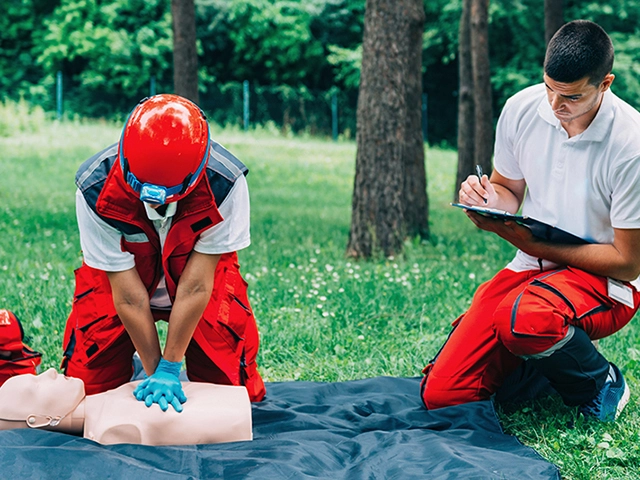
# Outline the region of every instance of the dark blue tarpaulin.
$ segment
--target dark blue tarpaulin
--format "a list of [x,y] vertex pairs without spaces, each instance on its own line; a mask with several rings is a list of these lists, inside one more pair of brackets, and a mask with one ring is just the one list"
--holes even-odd
[[168,447],[152,447],[136,445],[103,446],[88,440],[59,433],[25,429],[0,432],[0,477],[4,479],[75,479],[104,478],[145,480],[226,478],[231,479],[283,479],[296,478],[357,479],[560,479],[558,469],[513,437],[502,432],[492,404],[488,401],[430,411],[425,410],[419,399],[418,379],[379,377],[342,383],[290,382],[268,384],[266,400],[253,406],[254,441],[211,445]]

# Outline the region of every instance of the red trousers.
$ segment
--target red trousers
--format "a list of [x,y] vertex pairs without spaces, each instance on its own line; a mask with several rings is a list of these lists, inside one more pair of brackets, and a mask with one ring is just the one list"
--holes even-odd
[[632,319],[640,302],[640,294],[632,287],[635,309],[607,297],[607,278],[569,267],[543,272],[534,271],[516,272],[505,269],[478,288],[468,311],[454,322],[451,334],[439,353],[425,368],[421,388],[422,398],[427,408],[431,409],[488,399],[502,384],[505,378],[519,366],[523,357],[544,353],[566,337],[570,325],[583,329],[592,340],[606,337],[621,329]]
[[[222,256],[216,269],[212,296],[198,324],[185,354],[188,378],[193,381],[246,386],[251,401],[260,401],[265,395],[264,384],[257,370],[256,360],[259,344],[257,325],[248,300],[246,283],[240,274],[236,254]],[[83,265],[76,273],[76,288],[72,310],[67,323],[64,338],[64,355],[62,367],[66,375],[84,380],[86,394],[96,394],[115,388],[129,381],[133,373],[132,358],[135,350],[132,342],[114,308],[110,285],[104,272]],[[169,315],[164,311],[164,316],[154,311],[154,317],[167,319]]]

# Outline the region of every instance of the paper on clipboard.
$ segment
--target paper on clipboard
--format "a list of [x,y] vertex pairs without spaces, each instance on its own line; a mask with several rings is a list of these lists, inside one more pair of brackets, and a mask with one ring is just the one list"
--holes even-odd
[[475,212],[485,216],[497,219],[514,221],[521,225],[525,226],[531,230],[533,235],[537,237],[550,242],[568,244],[585,244],[591,243],[573,234],[530,217],[512,214],[506,211],[484,207],[472,206],[456,203],[451,203],[452,206]]

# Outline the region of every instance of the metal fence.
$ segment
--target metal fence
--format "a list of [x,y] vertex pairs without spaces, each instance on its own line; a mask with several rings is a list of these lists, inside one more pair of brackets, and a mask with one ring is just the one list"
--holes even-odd
[[[314,91],[303,87],[281,86],[263,86],[245,82],[216,83],[201,85],[199,104],[211,121],[223,127],[234,126],[249,130],[258,126],[266,126],[279,129],[284,133],[305,134],[338,138],[355,138],[358,90],[345,91],[334,88],[328,91]],[[87,118],[107,118],[123,121],[135,104],[145,97],[171,91],[169,79],[158,80],[152,76],[146,86],[125,92],[110,92],[100,91],[66,82],[62,74],[57,73],[54,92],[50,95],[33,100],[47,111],[55,111],[58,119],[80,116]],[[428,111],[428,100],[438,102],[438,98],[428,98],[425,92],[422,96],[422,127],[424,142],[429,142],[429,118],[435,114],[442,121],[442,111]],[[435,128],[436,142],[446,138]],[[442,122],[431,123],[438,128]]]
[[[356,129],[357,91],[342,91],[336,88],[328,91],[313,91],[304,87],[278,86],[260,86],[247,81],[204,85],[200,95],[199,104],[211,121],[221,126],[235,126],[248,130],[257,126],[268,126],[296,134],[305,133],[316,136],[354,138]],[[96,117],[122,119],[141,98],[171,89],[164,89],[154,76],[149,80],[148,89],[123,93],[96,92],[67,82],[59,72],[56,79],[55,97],[45,101],[43,107],[47,110],[54,110],[59,119],[76,115],[92,118]]]

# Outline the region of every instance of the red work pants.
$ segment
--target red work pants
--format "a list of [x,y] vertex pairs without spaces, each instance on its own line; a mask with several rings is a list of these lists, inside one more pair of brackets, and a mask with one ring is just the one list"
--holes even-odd
[[[257,325],[248,300],[246,283],[240,274],[236,254],[226,254],[221,257],[216,269],[212,296],[198,324],[185,354],[188,378],[193,381],[246,386],[251,401],[260,401],[265,395],[264,384],[257,370],[256,360],[259,344]],[[62,366],[66,375],[84,380],[86,394],[96,394],[115,388],[129,381],[133,373],[132,360],[134,346],[114,308],[110,285],[104,273],[83,265],[76,273],[76,290],[72,311],[67,322],[64,339],[64,355]]]
[[535,355],[546,351],[565,338],[570,325],[583,329],[593,341],[610,335],[624,327],[633,317],[640,301],[640,294],[632,287],[635,309],[607,297],[607,278],[569,267],[544,272],[532,271],[519,272],[503,269],[495,277],[478,288],[468,311],[453,323],[454,328],[438,355],[423,371],[424,375],[421,386],[421,394],[426,407],[431,409],[488,399],[502,384],[505,378],[517,368],[526,356]]

